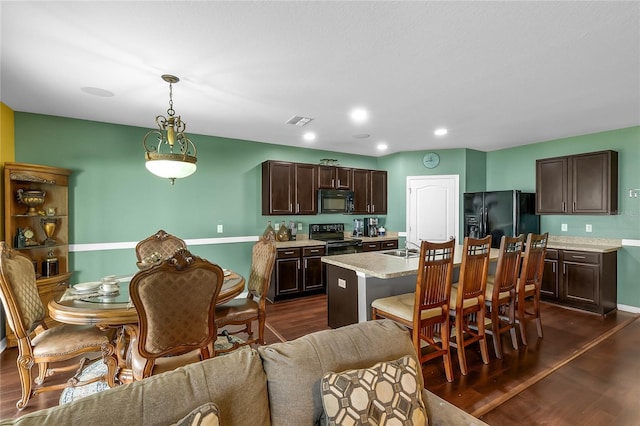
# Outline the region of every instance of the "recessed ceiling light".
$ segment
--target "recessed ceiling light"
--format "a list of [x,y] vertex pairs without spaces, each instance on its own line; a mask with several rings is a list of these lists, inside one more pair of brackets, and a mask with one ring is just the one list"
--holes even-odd
[[445,128],[439,128],[435,130],[434,133],[437,136],[443,136],[447,134],[448,132],[449,131]]
[[303,136],[304,140],[307,141],[314,141],[316,138],[316,134],[312,132],[306,132]]
[[387,143],[381,142],[377,144],[377,149],[380,151],[385,151],[388,147]]
[[353,110],[352,110],[350,115],[352,120],[357,123],[361,123],[367,121],[368,117],[368,111],[362,108],[357,108]]
[[114,93],[107,90],[95,87],[81,87],[80,90],[88,94],[89,94],[101,97],[113,97]]

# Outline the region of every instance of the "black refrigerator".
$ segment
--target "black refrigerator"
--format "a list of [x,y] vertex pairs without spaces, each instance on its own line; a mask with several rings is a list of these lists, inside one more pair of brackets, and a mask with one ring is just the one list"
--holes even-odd
[[499,191],[464,193],[464,235],[476,238],[481,238],[488,235],[492,235],[492,247],[499,248],[502,235],[512,237],[520,234],[539,233],[540,227],[539,216],[535,214],[535,193],[526,193],[516,190],[509,190],[505,191]]

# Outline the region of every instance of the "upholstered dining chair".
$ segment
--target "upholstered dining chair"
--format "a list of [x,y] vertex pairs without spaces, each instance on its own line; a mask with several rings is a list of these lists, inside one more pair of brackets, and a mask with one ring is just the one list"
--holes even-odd
[[[411,330],[413,343],[421,364],[435,358],[443,357],[446,379],[451,383],[453,376],[450,349],[450,318],[449,311],[455,240],[442,243],[438,243],[423,241],[421,245],[417,279],[415,292],[377,299],[372,302],[372,319],[387,318],[404,325]],[[433,350],[423,351],[423,345],[428,346]]]
[[516,290],[521,264],[524,240],[524,234],[517,237],[502,236],[499,251],[499,255],[495,275],[488,275],[485,296],[485,306],[488,310],[485,320],[485,333],[492,335],[496,357],[502,359],[502,349],[501,334],[509,332],[514,350],[518,348],[515,318]]
[[517,286],[516,321],[519,325],[522,342],[525,346],[528,344],[526,333],[526,322],[535,320],[539,339],[543,337],[543,333],[540,312],[540,292],[544,267],[544,262],[548,240],[548,233],[540,234],[534,234],[530,233],[527,237],[522,262],[522,266]]
[[457,349],[459,363],[462,375],[466,375],[468,371],[467,366],[465,348],[476,342],[479,343],[483,364],[489,363],[485,329],[485,295],[491,245],[491,236],[478,239],[465,237],[463,247],[462,259],[458,282],[454,284],[452,289],[450,315],[455,318],[454,329],[451,334],[451,346]]
[[215,323],[215,304],[224,279],[221,267],[192,254],[186,249],[180,248],[167,259],[135,274],[129,285],[130,297],[137,311],[139,321],[137,326],[129,326],[131,351],[131,364],[134,380],[138,380],[188,364],[215,356],[213,344],[217,336],[217,329]]
[[[233,299],[216,307],[216,322],[219,329],[232,325],[244,325],[244,328],[232,331],[225,329],[223,334],[227,336],[232,334],[247,333],[249,338],[244,342],[230,341],[233,345],[229,348],[220,350],[220,353],[236,350],[239,346],[255,344],[265,345],[264,334],[266,315],[266,296],[270,285],[277,252],[274,239],[270,235],[262,238],[253,245],[251,268],[247,285],[247,296]],[[252,325],[254,321],[258,321],[258,336],[254,339]]]
[[154,234],[141,241],[137,244],[135,249],[137,260],[137,264],[140,269],[144,269],[171,256],[175,251],[181,248],[187,249],[186,243],[181,239],[168,233],[163,230],[159,230]]
[[[111,387],[115,386],[115,376],[117,372],[117,363],[114,354],[115,349],[111,341],[113,332],[100,330],[94,326],[78,326],[66,324],[48,328],[44,320],[46,309],[39,296],[34,269],[31,260],[19,252],[12,249],[4,242],[0,242],[0,295],[9,326],[16,336],[18,348],[17,364],[22,394],[21,399],[15,404],[18,410],[24,409],[30,399],[39,393],[86,385],[98,381],[104,381]],[[97,353],[101,353],[103,362],[107,365],[107,374],[85,381],[79,381],[77,377],[87,361]],[[65,383],[44,385],[45,379],[55,373],[74,371],[74,376]],[[38,375],[34,380],[31,371],[33,364],[38,365]],[[70,364],[68,361],[77,359],[78,362]],[[63,363],[56,367],[51,365]]]

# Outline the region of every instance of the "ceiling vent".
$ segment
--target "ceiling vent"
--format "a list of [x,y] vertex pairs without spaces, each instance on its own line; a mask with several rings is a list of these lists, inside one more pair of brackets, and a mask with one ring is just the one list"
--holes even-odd
[[293,115],[286,123],[287,124],[292,124],[300,127],[304,126],[313,120],[313,118]]

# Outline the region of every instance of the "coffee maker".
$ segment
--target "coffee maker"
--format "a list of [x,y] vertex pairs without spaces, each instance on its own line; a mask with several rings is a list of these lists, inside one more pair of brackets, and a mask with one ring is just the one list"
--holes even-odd
[[353,231],[352,236],[356,237],[360,237],[364,235],[363,233],[364,231],[364,224],[363,219],[354,219]]
[[378,235],[378,218],[365,218],[364,221],[364,235],[370,237],[377,237]]

